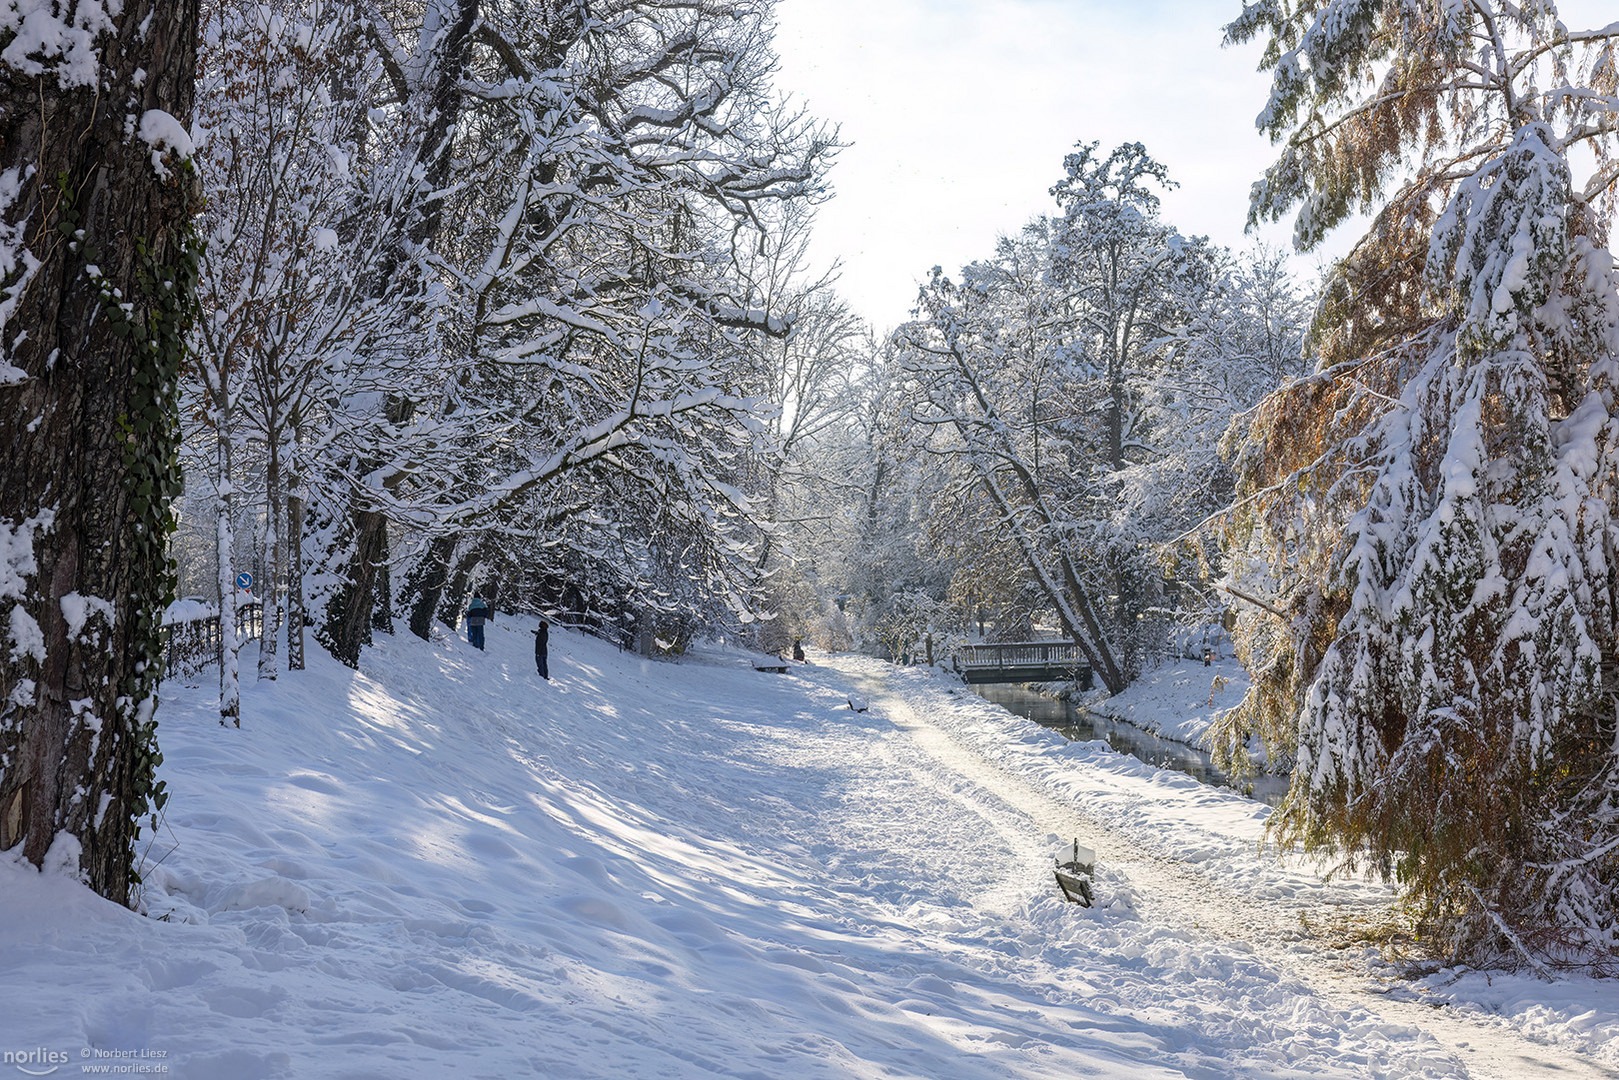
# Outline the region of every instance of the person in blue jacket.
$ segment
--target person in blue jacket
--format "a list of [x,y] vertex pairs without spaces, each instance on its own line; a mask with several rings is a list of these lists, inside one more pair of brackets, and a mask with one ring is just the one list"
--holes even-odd
[[468,627],[468,640],[471,645],[481,651],[485,647],[484,628],[485,622],[493,618],[493,611],[489,604],[480,596],[475,595],[470,603],[466,616]]

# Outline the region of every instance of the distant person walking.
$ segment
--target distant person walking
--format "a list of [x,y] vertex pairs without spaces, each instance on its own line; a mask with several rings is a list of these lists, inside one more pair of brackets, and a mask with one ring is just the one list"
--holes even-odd
[[475,595],[470,604],[466,616],[468,627],[468,640],[471,645],[481,651],[485,648],[484,626],[486,621],[493,618],[493,611],[489,604],[480,596]]
[[537,671],[540,677],[549,680],[548,665],[548,638],[549,626],[543,616],[534,632],[535,638],[535,660]]

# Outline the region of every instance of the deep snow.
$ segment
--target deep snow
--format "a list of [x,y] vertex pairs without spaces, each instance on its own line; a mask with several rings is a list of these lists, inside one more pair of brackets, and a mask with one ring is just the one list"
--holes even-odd
[[[1389,897],[1380,885],[1322,882],[1312,867],[1259,852],[1265,808],[1089,744],[1070,744],[929,674],[841,656],[762,675],[739,653],[711,649],[677,664],[645,662],[581,634],[552,632],[550,684],[533,675],[531,620],[500,619],[483,654],[456,638],[383,638],[354,674],[311,650],[311,671],[244,687],[241,731],[216,724],[216,690],[168,685],[158,717],[170,800],[165,827],[145,851],[144,917],[98,899],[70,879],[0,859],[0,1076],[110,1066],[126,1074],[212,1078],[291,1077],[911,1077],[945,1080],[1012,1077],[1453,1077],[1469,1075],[1468,1046],[1378,1009],[1374,988],[1491,1017],[1466,1029],[1492,1051],[1530,1035],[1589,1068],[1618,1065],[1619,995],[1607,984],[1444,972],[1418,985],[1389,984],[1372,954],[1275,927],[1376,911]],[[1050,855],[1084,829],[1100,850],[1097,910],[1059,900]]]

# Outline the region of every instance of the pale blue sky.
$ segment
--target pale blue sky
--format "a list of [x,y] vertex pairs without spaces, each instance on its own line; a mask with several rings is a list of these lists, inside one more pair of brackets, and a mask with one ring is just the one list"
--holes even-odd
[[1221,25],[1240,5],[1208,0],[1158,0],[1148,3],[1067,0],[781,0],[778,88],[800,95],[816,115],[840,122],[848,147],[832,174],[838,197],[821,211],[817,254],[844,259],[842,292],[881,329],[902,321],[915,296],[917,282],[935,262],[953,273],[962,263],[990,254],[996,234],[1015,231],[1032,216],[1053,207],[1047,191],[1062,176],[1062,159],[1076,141],[1142,142],[1182,186],[1165,201],[1165,216],[1181,229],[1241,247],[1248,188],[1270,159],[1270,144],[1252,128],[1270,81],[1254,70],[1259,49],[1221,50]]
[[[1243,234],[1249,188],[1274,157],[1270,143],[1252,127],[1269,90],[1269,76],[1256,71],[1260,46],[1221,49],[1222,25],[1241,11],[1241,0],[779,0],[780,89],[804,100],[816,115],[839,122],[849,142],[831,178],[839,196],[821,210],[816,255],[844,260],[841,291],[881,331],[905,319],[920,280],[935,263],[954,273],[964,263],[990,254],[996,234],[1015,232],[1033,215],[1053,209],[1047,190],[1061,177],[1063,158],[1076,141],[1100,141],[1104,150],[1126,141],[1141,141],[1182,186],[1164,199],[1164,214],[1178,229],[1239,249],[1253,242]],[[1605,23],[1616,15],[1615,0],[1566,0],[1558,5],[1568,25]],[[1279,246],[1288,245],[1291,226],[1269,226],[1261,238]],[[1328,250],[1342,252],[1352,237],[1329,238]]]

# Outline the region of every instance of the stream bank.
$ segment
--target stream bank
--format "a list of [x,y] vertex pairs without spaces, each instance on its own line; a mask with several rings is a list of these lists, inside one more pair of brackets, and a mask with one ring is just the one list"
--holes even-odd
[[[1242,782],[1216,767],[1209,752],[1165,734],[1148,731],[1116,715],[1107,715],[1074,702],[1051,697],[1021,685],[991,684],[971,688],[985,699],[1078,742],[1102,740],[1115,750],[1157,767],[1183,772],[1208,785],[1232,789],[1273,807],[1285,797],[1289,781],[1286,775],[1261,775]],[[1166,683],[1170,690],[1184,682],[1176,679],[1173,669],[1156,679],[1143,679],[1147,684],[1136,696],[1151,695],[1155,700],[1164,696]],[[1108,703],[1120,702],[1128,710],[1131,703],[1126,698],[1134,688]],[[1189,726],[1175,730],[1177,734],[1186,733]]]

